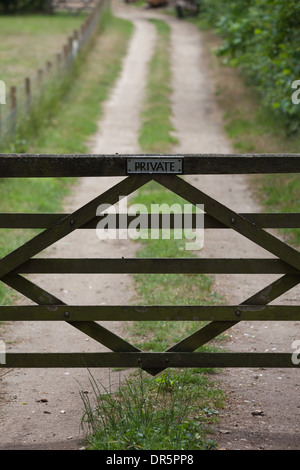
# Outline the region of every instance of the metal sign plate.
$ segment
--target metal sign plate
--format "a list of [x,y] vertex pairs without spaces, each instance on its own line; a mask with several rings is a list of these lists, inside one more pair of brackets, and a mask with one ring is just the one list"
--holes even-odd
[[127,174],[135,174],[139,173],[144,174],[165,174],[163,173],[172,174],[183,174],[183,157],[174,158],[172,157],[136,157],[132,158],[127,158]]

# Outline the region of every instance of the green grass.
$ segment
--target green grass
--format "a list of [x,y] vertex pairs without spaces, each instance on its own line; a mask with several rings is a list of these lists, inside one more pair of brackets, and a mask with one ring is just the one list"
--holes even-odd
[[55,54],[59,52],[69,35],[82,24],[87,15],[83,13],[76,15],[61,12],[51,16],[43,15],[26,15],[0,16],[0,79],[6,82],[7,87],[17,85],[22,82],[23,78],[32,75],[39,68],[45,66],[47,60],[53,59]]
[[91,381],[94,391],[93,400],[86,394],[82,393],[82,397],[85,407],[85,411],[82,422],[83,429],[87,429],[89,434],[86,444],[87,450],[208,450],[215,449],[216,445],[209,435],[211,425],[215,423],[220,409],[224,403],[224,396],[222,392],[215,388],[209,377],[199,373],[194,369],[180,372],[168,371],[154,379],[140,372],[129,379],[113,394],[92,377]]
[[170,26],[166,23],[160,20],[150,20],[156,25],[158,36],[158,41],[155,52],[149,66],[148,80],[146,90],[146,99],[142,116],[143,124],[140,131],[139,144],[144,151],[154,153],[156,152],[163,153],[167,152],[173,144],[177,142],[172,133],[174,129],[171,123],[170,84],[171,71],[170,68],[170,56],[169,52],[170,44]]
[[[37,136],[33,131],[22,143],[22,150],[31,153],[85,153],[88,149],[87,139],[97,130],[97,120],[101,117],[102,104],[120,71],[122,58],[126,51],[127,43],[132,31],[132,24],[124,20],[113,17],[108,10],[101,26],[102,30],[88,56],[88,60],[81,59],[81,63],[77,65],[76,76],[65,91],[64,98],[59,102],[54,96],[55,104],[49,113],[44,113],[40,110],[40,121]],[[65,178],[34,178],[20,179],[0,179],[0,212],[54,212],[62,210],[64,198],[70,191],[74,180]],[[26,230],[9,230],[1,229],[0,252],[0,258],[22,244],[38,231]],[[9,304],[12,300],[14,294],[1,283],[0,290],[0,304]]]

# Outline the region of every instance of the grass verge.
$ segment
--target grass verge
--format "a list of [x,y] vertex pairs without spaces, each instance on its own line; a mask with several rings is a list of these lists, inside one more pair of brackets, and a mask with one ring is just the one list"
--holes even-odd
[[[210,427],[216,421],[219,411],[224,405],[224,393],[216,387],[209,374],[214,371],[207,369],[168,369],[156,377],[152,377],[140,371],[134,374],[114,394],[107,390],[91,376],[91,381],[94,391],[93,403],[87,394],[81,394],[85,407],[83,425],[88,427],[87,449],[95,450],[191,450],[215,449],[216,445],[209,435]],[[145,106],[142,117],[143,123],[140,132],[140,144],[143,151],[164,153],[172,150],[173,145],[176,141],[172,135],[170,98],[169,27],[164,21],[152,20],[157,28],[158,38],[157,47],[149,67]],[[138,303],[145,305],[183,305],[212,304],[220,300],[212,290],[212,278],[204,275],[139,274],[134,277]],[[204,324],[200,322],[145,321],[129,323],[127,331],[131,341],[145,351],[162,351],[190,334]],[[186,257],[193,256],[191,252],[185,250],[185,240],[167,239],[160,238],[155,240],[147,239],[140,240],[141,246],[137,253],[137,257]],[[152,203],[181,204],[187,202],[153,182],[140,189],[132,199],[131,203],[143,203],[149,210]],[[213,348],[201,348],[208,351]]]

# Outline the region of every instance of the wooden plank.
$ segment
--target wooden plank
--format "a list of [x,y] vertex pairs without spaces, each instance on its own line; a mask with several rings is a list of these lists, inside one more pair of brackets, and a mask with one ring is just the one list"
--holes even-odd
[[0,306],[0,321],[65,321],[69,322],[96,321],[190,321],[194,322],[203,321],[241,321],[245,320],[250,321],[300,321],[300,311],[299,306],[292,305],[270,305],[266,306],[258,305],[244,305],[174,306],[128,306],[110,305],[106,306],[68,305],[54,305],[35,306]]
[[[238,215],[263,228],[300,228],[300,213],[238,213]],[[219,221],[215,219],[208,214],[204,214],[204,228],[209,229],[227,229],[232,228]]]
[[[300,228],[300,213],[238,213],[238,215],[263,228]],[[215,219],[208,214],[204,214],[204,227],[208,229],[212,229],[217,228],[227,229],[232,228]]]
[[95,217],[96,212],[100,204],[114,204],[119,201],[120,197],[124,197],[130,194],[152,178],[147,175],[133,175],[123,180],[73,213],[69,215],[50,228],[39,234],[0,260],[0,278],[12,271],[20,265],[43,250],[75,230]]
[[[166,157],[170,155],[156,154],[113,155],[109,154],[98,155],[84,154],[64,155],[26,154],[0,154],[0,177],[59,177],[112,176],[126,176],[126,164],[127,158],[152,157],[157,156]],[[300,154],[185,154],[181,154],[184,158],[184,174],[241,174],[286,173],[300,173]],[[172,155],[176,158],[180,155]]]
[[73,259],[69,258],[36,258],[28,261],[17,268],[16,272],[29,274],[30,273],[37,273],[41,274],[50,273],[74,274],[83,273],[89,274],[108,273],[110,274],[115,273],[185,273],[192,274],[202,273],[263,274],[297,274],[299,271],[280,260],[268,258],[258,258],[254,259],[244,258],[239,259],[213,258],[129,258],[77,258]]
[[[71,214],[65,213],[0,213],[0,228],[23,229],[46,229],[57,223],[62,219]],[[258,225],[263,228],[300,228],[300,213],[239,213],[239,215]],[[111,224],[115,223],[117,229],[127,229],[130,224],[135,220],[136,216],[132,215],[117,214],[113,215],[97,216],[79,228],[82,229],[96,229],[99,222],[101,222],[104,218]],[[139,219],[141,222],[141,228],[151,228],[151,217],[155,220],[159,220],[159,226],[161,227],[163,217],[167,215],[154,214],[140,214]],[[213,218],[208,214],[204,214],[204,229],[229,229],[229,227]],[[182,214],[182,226],[186,228],[199,228],[196,224],[196,215],[192,214],[190,225],[189,221],[184,221],[184,217]],[[170,228],[174,229],[174,214],[170,214]],[[155,224],[154,228],[157,228]]]
[[300,271],[300,252],[280,240],[268,232],[262,229],[257,225],[242,217],[232,210],[185,181],[181,177],[166,175],[160,176],[154,174],[153,179],[165,187],[193,204],[203,204],[207,213],[253,242],[260,246]]
[[192,368],[225,368],[229,367],[248,368],[256,368],[260,367],[271,368],[299,368],[300,365],[295,364],[292,360],[292,353],[248,353],[244,352],[234,353],[136,353],[128,353],[125,352],[121,353],[6,353],[6,363],[0,366],[4,368],[112,368],[119,367],[132,368],[155,369],[159,367],[163,364],[167,367]]

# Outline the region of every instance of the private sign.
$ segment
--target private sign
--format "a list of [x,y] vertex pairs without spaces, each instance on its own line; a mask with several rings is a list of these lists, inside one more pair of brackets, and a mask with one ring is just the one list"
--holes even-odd
[[154,157],[152,158],[140,157],[138,158],[131,158],[127,159],[127,173],[130,174],[142,173],[143,174],[163,174],[165,173],[182,174],[183,168],[182,170],[183,157],[178,158],[166,157]]

